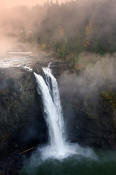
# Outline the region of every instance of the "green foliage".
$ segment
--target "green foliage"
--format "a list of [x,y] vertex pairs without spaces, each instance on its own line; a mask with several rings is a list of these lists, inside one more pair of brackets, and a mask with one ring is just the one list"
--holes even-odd
[[[116,51],[116,45],[114,41],[115,36],[115,25],[112,21],[112,32],[110,32],[110,26],[108,29],[108,20],[103,17],[99,18],[100,11],[101,13],[103,9],[103,7],[99,6],[99,8],[95,6],[95,14],[91,13],[89,6],[86,10],[86,12],[87,13],[83,14],[83,18],[81,18],[82,13],[84,9],[79,9],[73,1],[70,5],[71,6],[65,5],[57,6],[59,5],[57,5],[53,7],[52,6],[48,8],[48,12],[45,17],[41,27],[42,29],[38,34],[43,42],[46,43],[46,48],[53,50],[56,55],[59,59],[67,60],[67,58],[69,62],[69,55],[70,57],[70,62],[74,64],[76,61],[77,63],[78,56],[81,52],[85,52],[86,51],[96,53],[102,55],[106,54],[107,53],[111,53]],[[109,13],[108,9],[105,9],[104,13],[107,14]],[[108,1],[105,1],[106,5],[108,4]],[[108,15],[108,19],[112,18]],[[105,30],[105,28],[107,29],[109,30]]]
[[68,54],[68,48],[66,43],[64,42],[59,42],[61,43],[56,43],[55,48],[55,52],[57,57],[64,59],[65,59],[65,58]]
[[116,111],[116,94],[114,94],[111,90],[110,92],[104,91],[103,90],[102,95],[103,99],[107,101],[111,104],[115,111]]
[[[103,5],[102,5],[96,1],[90,1],[87,5],[83,6],[81,1],[73,1],[69,3],[59,5],[57,4],[53,4],[46,6],[37,6],[30,9],[23,8],[19,9],[17,13],[21,14],[23,20],[17,17],[14,21],[12,18],[8,20],[8,23],[5,23],[5,27],[13,30],[8,31],[7,35],[17,37],[24,42],[24,41],[31,42],[35,42],[40,45],[44,48],[42,49],[53,50],[56,55],[59,59],[68,60],[70,55],[70,63],[74,62],[75,58],[77,61],[78,55],[82,52],[91,52],[103,55],[107,53],[111,53],[116,52],[116,30],[115,15],[116,4],[114,0],[112,3],[109,3],[109,0],[103,0]],[[24,25],[28,22],[26,21],[30,21],[29,25]],[[15,33],[13,32],[15,27]]]

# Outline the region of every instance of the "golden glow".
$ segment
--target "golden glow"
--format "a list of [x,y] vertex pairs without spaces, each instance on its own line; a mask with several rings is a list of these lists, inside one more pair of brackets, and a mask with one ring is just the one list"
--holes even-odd
[[[48,1],[49,0],[0,0],[1,1],[3,2],[0,2],[1,6],[4,7],[9,7],[22,5],[31,6],[37,4],[42,4]],[[71,0],[58,0],[59,3],[69,1]],[[56,0],[53,0],[54,3]]]

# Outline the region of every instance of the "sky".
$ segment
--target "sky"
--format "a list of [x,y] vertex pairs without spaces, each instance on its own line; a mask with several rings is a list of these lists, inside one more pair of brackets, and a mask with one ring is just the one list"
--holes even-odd
[[[28,5],[29,6],[34,5],[38,3],[42,4],[48,0],[0,0],[1,1],[0,5],[1,3],[1,6],[5,7],[9,7],[23,5]],[[59,0],[57,1],[62,2],[68,1],[70,0]],[[56,0],[52,0],[54,1]]]

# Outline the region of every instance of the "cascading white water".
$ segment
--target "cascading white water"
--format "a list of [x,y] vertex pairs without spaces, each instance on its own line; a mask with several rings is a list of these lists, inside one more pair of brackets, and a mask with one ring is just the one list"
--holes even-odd
[[55,148],[57,152],[58,152],[63,149],[64,141],[62,135],[62,130],[60,129],[58,121],[59,121],[59,116],[55,105],[52,99],[52,95],[51,97],[49,89],[44,80],[42,76],[38,75],[35,73],[34,72],[38,85],[38,93],[41,93],[41,98],[42,96],[44,110],[45,118],[46,121],[49,129],[50,145]]
[[39,95],[40,93],[43,102],[44,114],[45,119],[48,126],[49,134],[49,144],[41,149],[42,157],[44,159],[50,158],[52,157],[60,159],[64,158],[72,154],[81,154],[85,153],[82,148],[78,145],[73,144],[69,144],[66,140],[64,132],[64,122],[61,104],[60,100],[60,96],[57,82],[56,78],[53,75],[49,67],[45,68],[43,68],[43,70],[45,77],[45,81],[44,78],[42,76],[35,73],[34,73],[37,83],[37,91]]
[[49,67],[47,68],[43,68],[43,71],[45,75],[45,79],[47,84],[49,88],[49,91],[52,93],[50,93],[52,97],[53,101],[54,102],[58,117],[58,120],[59,128],[61,132],[63,139],[64,140],[65,140],[64,131],[64,122],[62,109],[61,104],[60,95],[58,85],[56,78],[52,75],[51,69]]

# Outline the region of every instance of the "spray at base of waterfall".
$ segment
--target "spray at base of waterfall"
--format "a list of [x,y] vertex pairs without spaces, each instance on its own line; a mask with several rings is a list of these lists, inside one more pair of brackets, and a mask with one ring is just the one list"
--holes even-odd
[[[94,153],[91,149],[87,148],[83,148],[81,147],[77,144],[72,144],[67,141],[66,140],[66,135],[64,134],[65,132],[63,114],[60,99],[60,95],[56,78],[53,75],[49,67],[45,68],[43,68],[44,76],[45,74],[45,80],[42,76],[35,73],[34,74],[36,79],[37,85],[37,91],[40,96],[41,94],[42,102],[43,100],[44,117],[48,127],[49,135],[49,142],[47,146],[44,146],[38,149],[39,156],[39,160],[43,160],[43,161],[47,159],[56,159],[61,160],[70,156],[77,155],[81,155],[85,157],[90,157],[94,158],[96,157]],[[37,152],[34,154],[37,155]]]

